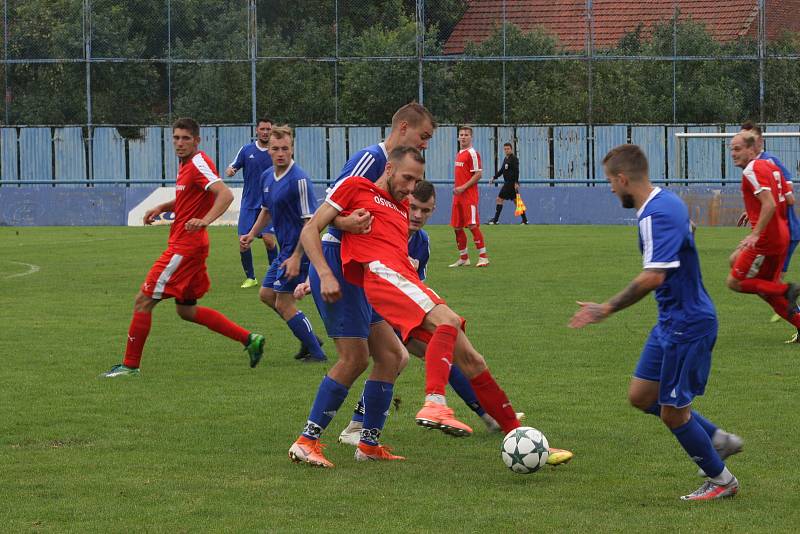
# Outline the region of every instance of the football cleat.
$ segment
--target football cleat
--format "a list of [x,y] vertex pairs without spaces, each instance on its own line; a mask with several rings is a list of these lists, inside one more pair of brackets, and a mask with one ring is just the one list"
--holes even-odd
[[[720,430],[717,431],[720,432],[724,438],[724,442],[719,445],[714,446],[718,454],[723,461],[733,455],[740,453],[743,449],[743,440],[740,436]],[[702,469],[698,469],[698,475],[705,477],[706,473]]]
[[128,367],[122,364],[118,364],[113,366],[110,370],[99,375],[98,378],[113,378],[129,376],[139,376],[140,372],[139,368],[134,368]]
[[420,411],[416,414],[415,418],[418,425],[431,429],[437,429],[449,435],[457,437],[466,437],[472,435],[472,429],[467,425],[455,419],[453,410],[445,405],[440,404],[430,401],[426,401]]
[[249,288],[254,287],[259,285],[259,283],[256,279],[252,278],[248,278],[241,284],[240,288]]
[[568,463],[574,456],[572,452],[567,450],[555,448],[549,448],[549,453],[547,461],[547,464],[554,466]]
[[792,337],[784,342],[786,344],[793,344],[800,343],[798,332],[795,332]]
[[781,319],[780,315],[776,313],[775,315],[774,313],[770,319],[770,323],[774,323],[780,321]]
[[492,219],[487,222],[488,225],[496,225],[499,223],[496,220]]
[[[310,351],[302,342],[299,351],[294,355],[294,359],[300,360],[310,355]],[[325,342],[316,335],[315,336],[319,345],[322,346]]]
[[328,358],[326,357],[320,358],[316,358],[310,355],[306,356],[304,356],[304,357],[297,360],[300,362],[306,364],[311,364],[328,362]]
[[486,257],[479,257],[479,258],[475,266],[478,267],[485,267],[489,265],[490,263],[489,259]]
[[331,468],[335,465],[324,457],[323,451],[324,445],[318,440],[313,440],[301,435],[293,444],[290,448],[288,454],[290,459],[296,463],[305,463],[317,467]]
[[265,337],[260,334],[250,333],[248,337],[248,341],[244,350],[248,352],[250,363],[250,368],[255,368],[262,358],[265,341]]
[[731,497],[737,494],[739,489],[739,482],[734,476],[731,481],[725,485],[716,484],[710,480],[705,481],[703,485],[694,492],[688,495],[681,496],[681,500],[690,501],[705,501]]
[[[488,432],[493,433],[498,433],[502,430],[500,426],[495,419],[486,413],[485,413],[480,417],[486,425]],[[518,421],[523,421],[527,415],[524,412],[516,412],[515,414]]]
[[469,258],[465,259],[463,259],[459,258],[455,263],[449,265],[449,267],[453,268],[454,267],[469,266],[470,262]]
[[405,460],[405,457],[391,454],[391,448],[381,445],[369,445],[359,441],[355,454],[355,461],[370,461]]
[[363,428],[363,423],[356,421],[351,421],[348,425],[340,434],[338,438],[338,442],[344,444],[354,446],[359,446],[361,431]]
[[800,297],[800,285],[789,283],[788,288],[785,293],[785,296],[788,302],[788,306],[787,311],[789,317],[792,317],[797,311],[797,302]]

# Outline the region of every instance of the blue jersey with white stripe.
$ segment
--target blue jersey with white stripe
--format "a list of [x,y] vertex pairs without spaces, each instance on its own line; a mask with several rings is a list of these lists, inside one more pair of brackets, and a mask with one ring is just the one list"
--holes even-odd
[[272,166],[272,161],[267,148],[263,149],[258,146],[256,142],[243,145],[229,166],[237,170],[243,169],[243,179],[244,183],[240,208],[243,209],[257,209],[261,206],[262,178],[263,173]]
[[424,230],[420,230],[413,232],[409,238],[408,245],[408,255],[416,264],[416,269],[421,281],[426,279],[427,264],[430,256],[430,251],[429,238],[427,234]]
[[[386,152],[384,142],[369,146],[357,152],[346,162],[334,185],[346,178],[352,176],[362,176],[375,183],[381,177],[384,171],[388,157]],[[330,225],[328,231],[329,236],[335,238],[334,242],[341,241],[342,232]]]
[[[790,241],[796,241],[800,240],[800,220],[795,213],[793,205],[786,204],[787,212],[787,217],[790,233]],[[768,160],[774,164],[780,169],[785,181],[791,184],[793,189],[793,177],[791,173],[774,154],[767,151],[763,151],[758,155],[758,159]],[[796,201],[797,197],[793,192],[793,196]]]
[[665,282],[655,290],[655,296],[658,306],[658,324],[662,333],[672,341],[679,343],[692,341],[712,331],[717,323],[714,305],[703,284],[700,264],[690,223],[688,209],[684,203],[675,193],[656,187],[637,213],[639,230],[639,246],[643,256],[643,268],[666,270]]
[[263,173],[263,184],[262,207],[269,210],[280,249],[279,258],[285,259],[292,255],[299,240],[301,231],[307,219],[311,217],[317,207],[316,199],[313,190],[313,185],[305,172],[293,160],[284,174],[276,177],[274,166]]

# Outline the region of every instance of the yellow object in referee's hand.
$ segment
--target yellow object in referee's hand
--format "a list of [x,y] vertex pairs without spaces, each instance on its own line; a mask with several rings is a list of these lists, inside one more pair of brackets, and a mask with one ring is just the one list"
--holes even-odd
[[519,216],[526,212],[526,207],[521,196],[518,192],[516,196],[516,201],[515,216]]

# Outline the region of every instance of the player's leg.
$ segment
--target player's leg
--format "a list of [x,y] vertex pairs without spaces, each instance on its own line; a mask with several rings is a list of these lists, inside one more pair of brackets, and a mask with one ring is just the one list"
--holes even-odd
[[268,265],[271,265],[278,256],[279,250],[276,239],[275,234],[274,226],[269,225],[261,236],[263,243],[264,243],[268,258]]
[[[258,285],[255,275],[254,269],[252,252],[251,247],[243,247],[240,242],[239,248],[240,250],[240,261],[246,277],[240,287],[245,288],[254,287]],[[238,222],[238,234],[239,238],[244,235],[248,234],[254,224],[260,210],[256,210],[244,208],[240,210]]]
[[[504,201],[499,194],[496,200],[496,210],[494,216],[487,224],[491,225],[495,225],[499,223],[499,218],[503,209]],[[501,191],[502,193],[502,188]]]
[[468,210],[467,214],[469,218],[467,225],[472,234],[474,243],[479,255],[476,267],[484,267],[489,265],[489,261],[484,237],[480,228],[480,217],[477,204],[469,204],[467,208]]
[[753,249],[743,249],[737,254],[731,270],[726,280],[727,287],[735,292],[758,294],[762,296],[787,296],[790,292],[790,284],[786,284],[777,280],[780,266],[783,262],[783,257],[777,256],[770,256],[756,253]]
[[294,335],[309,352],[309,356],[302,361],[322,362],[328,360],[325,354],[321,349],[319,341],[315,334],[310,321],[301,310],[296,307],[296,301],[292,293],[296,284],[285,284],[286,291],[290,288],[292,292],[281,291],[276,293],[275,308],[278,313],[283,319]]
[[115,365],[108,371],[100,375],[100,377],[109,378],[138,375],[144,345],[150,332],[152,319],[152,311],[160,301],[151,297],[140,290],[135,297],[133,315],[129,327],[125,352],[122,363]]
[[468,266],[470,262],[467,244],[467,237],[464,228],[466,220],[463,214],[463,206],[457,197],[453,199],[451,214],[451,226],[454,230],[458,252],[459,252],[459,259],[448,267]]
[[[781,270],[781,275],[778,281],[784,281],[787,272],[794,252],[797,246],[800,241],[790,241],[789,247],[787,251],[786,257]],[[780,314],[776,313],[771,317],[770,322],[778,322],[781,318]],[[788,342],[792,343],[798,341],[798,337],[797,332]]]

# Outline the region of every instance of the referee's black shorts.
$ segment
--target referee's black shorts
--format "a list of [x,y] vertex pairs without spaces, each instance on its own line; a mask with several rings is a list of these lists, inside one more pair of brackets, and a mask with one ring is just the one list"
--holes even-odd
[[513,183],[509,182],[510,183],[504,183],[498,195],[498,197],[504,200],[515,200],[517,194]]

